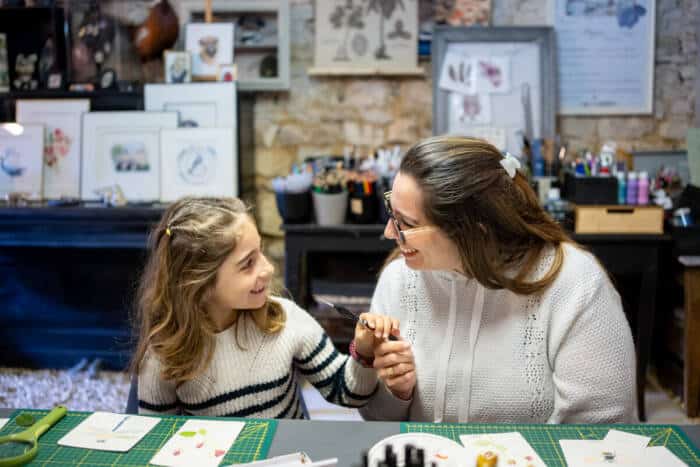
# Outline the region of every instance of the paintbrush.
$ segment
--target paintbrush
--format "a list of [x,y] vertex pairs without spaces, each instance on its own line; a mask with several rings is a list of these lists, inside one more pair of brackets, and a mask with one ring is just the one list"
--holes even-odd
[[[368,321],[364,319],[360,319],[357,315],[345,307],[340,305],[336,305],[324,299],[316,298],[316,301],[322,303],[327,306],[333,309],[343,317],[355,323],[359,322],[361,325],[367,329],[374,331],[375,327],[371,326]],[[397,337],[390,333],[388,339],[392,341],[398,340]]]

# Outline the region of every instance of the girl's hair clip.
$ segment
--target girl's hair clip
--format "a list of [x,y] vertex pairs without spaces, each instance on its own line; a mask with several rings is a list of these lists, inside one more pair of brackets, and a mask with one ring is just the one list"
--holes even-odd
[[172,235],[171,229],[168,227],[166,227],[165,232],[168,237],[171,237]]
[[499,161],[501,165],[507,172],[510,178],[514,178],[518,169],[522,168],[520,162],[518,159],[508,152],[505,152],[503,159]]

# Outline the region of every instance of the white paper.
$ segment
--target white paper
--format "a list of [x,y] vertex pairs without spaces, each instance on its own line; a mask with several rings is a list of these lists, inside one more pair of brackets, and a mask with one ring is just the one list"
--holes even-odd
[[530,445],[520,433],[516,432],[510,432],[506,433],[483,434],[467,435],[461,435],[460,440],[464,446],[467,453],[467,459],[476,459],[477,456],[487,451],[491,451],[498,455],[499,461],[499,465],[505,465],[517,467],[546,467],[546,465]]
[[161,449],[151,460],[151,464],[166,466],[182,466],[213,467],[218,466],[245,425],[245,422],[191,419],[184,423],[176,434],[171,437]]
[[309,465],[312,461],[306,453],[302,452],[295,452],[297,453],[288,454],[243,464],[231,464],[224,467],[241,467],[245,466],[256,467],[281,466],[304,465]]
[[443,89],[456,92],[462,94],[473,94],[477,91],[476,84],[476,78],[475,67],[472,59],[461,54],[448,51],[445,56],[441,72],[439,87]]
[[98,450],[124,452],[128,451],[135,445],[160,422],[160,418],[101,412],[94,412],[58,441],[58,445]]
[[506,56],[496,56],[494,57],[478,57],[474,59],[474,69],[476,73],[476,88],[479,93],[511,93],[510,58]]
[[668,467],[686,467],[687,465],[679,459],[669,450],[663,446],[655,446],[653,447],[646,448],[646,453],[649,460],[649,465]]
[[632,448],[641,449],[646,448],[652,437],[648,437],[614,429],[611,429],[605,437],[603,441],[607,444],[613,444],[623,446],[628,446]]
[[[624,448],[620,447],[614,448],[608,445],[604,441],[598,440],[560,440],[559,442],[565,457],[568,467],[609,467],[612,465],[619,466],[640,467],[647,466],[645,454],[646,449],[637,449],[630,447]],[[605,453],[614,453],[614,464],[605,460]]]
[[450,93],[450,104],[451,108],[450,115],[454,116],[454,121],[450,123],[450,133],[468,133],[473,125],[481,125],[491,123],[491,100],[489,95],[471,94],[473,95],[464,95],[456,93]]
[[6,425],[9,420],[9,418],[0,418],[0,429],[1,429]]

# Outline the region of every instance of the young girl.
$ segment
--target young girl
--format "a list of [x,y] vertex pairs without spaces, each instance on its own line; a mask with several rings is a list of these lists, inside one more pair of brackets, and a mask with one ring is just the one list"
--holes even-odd
[[[298,387],[298,372],[310,381],[329,402],[357,408],[365,404],[377,387],[377,376],[374,369],[338,352],[320,326],[309,314],[288,300],[269,296],[268,290],[273,274],[273,267],[262,253],[261,239],[244,203],[237,199],[185,198],[170,206],[151,236],[151,253],[140,286],[138,298],[139,341],[131,368],[138,376],[139,413],[180,413],[196,415],[271,418],[303,418]],[[367,315],[376,334],[357,325],[354,344],[359,355],[372,355],[376,337],[398,330],[398,322],[389,318]]]

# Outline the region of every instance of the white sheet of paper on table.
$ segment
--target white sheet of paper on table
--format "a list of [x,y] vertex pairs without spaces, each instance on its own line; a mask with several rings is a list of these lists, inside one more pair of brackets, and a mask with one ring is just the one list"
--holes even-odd
[[245,425],[245,422],[191,419],[185,422],[180,428],[152,458],[150,463],[163,466],[182,466],[213,467],[218,466]]
[[129,450],[160,422],[161,418],[101,412],[94,412],[59,440],[58,445],[106,451],[125,452]]
[[9,418],[0,418],[0,429],[2,429],[9,420]]
[[302,452],[295,453],[279,456],[243,464],[232,464],[224,467],[292,467],[296,466],[313,467],[332,467],[337,465],[338,459],[336,458],[332,458],[314,462],[306,453]]
[[639,449],[643,449],[647,447],[649,442],[651,441],[651,437],[648,437],[614,429],[610,429],[604,439],[605,443],[617,445],[628,446]]
[[649,461],[649,465],[668,467],[687,467],[687,465],[683,462],[669,450],[663,446],[646,447],[646,451]]
[[520,433],[516,432],[508,432],[506,433],[478,434],[470,435],[461,435],[460,439],[467,453],[467,459],[475,460],[478,455],[486,451],[491,451],[498,455],[499,459],[499,465],[505,465],[517,467],[546,467],[546,465],[530,445]]

